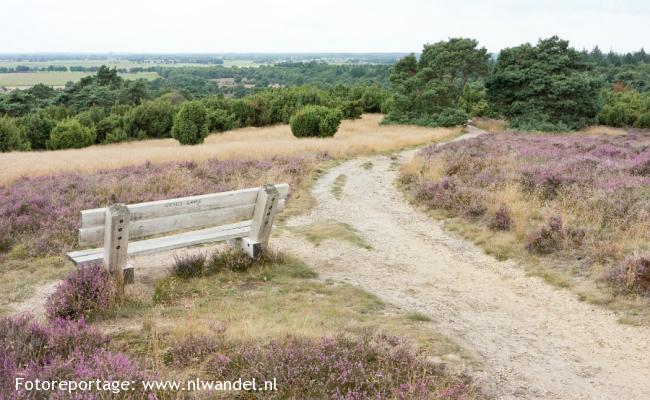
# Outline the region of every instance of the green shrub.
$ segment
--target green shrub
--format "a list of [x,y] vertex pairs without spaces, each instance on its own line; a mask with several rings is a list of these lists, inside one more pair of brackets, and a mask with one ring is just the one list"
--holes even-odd
[[106,135],[105,139],[103,141],[104,144],[117,143],[127,141],[129,140],[129,136],[123,128],[117,128],[112,131]]
[[304,107],[291,117],[290,122],[292,132],[297,137],[309,137],[313,136],[320,137],[326,137],[333,136],[338,129],[342,118],[342,112],[336,109],[332,109],[322,106],[311,106]]
[[122,119],[120,116],[112,114],[104,118],[95,125],[96,137],[96,142],[101,143],[105,141],[108,136],[118,130],[122,131],[126,136],[126,132],[122,128]]
[[650,127],[650,92],[646,92],[642,93],[632,89],[625,89],[621,90],[606,90],[602,92],[603,102],[603,106],[597,118],[601,124],[618,127],[624,127],[633,126],[641,128]]
[[362,106],[364,112],[377,113],[382,112],[382,106],[389,96],[389,92],[383,88],[379,86],[368,86],[363,92],[361,99]]
[[93,107],[89,109],[76,115],[75,118],[84,126],[89,127],[93,127],[103,119],[106,117],[106,112],[102,108],[98,107]]
[[29,114],[19,120],[18,122],[25,134],[31,145],[31,149],[45,149],[52,130],[55,124],[53,120],[40,113],[32,113],[34,114]]
[[25,135],[24,131],[17,126],[15,120],[7,117],[0,117],[0,151],[4,152],[16,150],[29,150],[30,146],[29,142]]
[[82,126],[78,120],[72,118],[68,118],[58,123],[52,130],[48,144],[48,148],[53,149],[80,148],[86,147],[91,145],[94,143],[96,136],[94,129]]
[[436,121],[435,126],[449,127],[466,124],[469,118],[468,114],[464,111],[460,109],[452,108],[447,108],[438,114],[435,119]]
[[174,107],[169,102],[162,100],[145,102],[133,109],[126,119],[125,128],[128,135],[135,138],[160,138],[169,137],[173,123],[174,111]]
[[343,101],[339,108],[340,108],[343,116],[343,118],[349,119],[353,119],[360,118],[364,110],[364,107],[361,100],[351,100],[347,101]]
[[172,136],[182,144],[187,145],[193,145],[202,143],[208,132],[208,116],[205,108],[201,103],[192,101],[184,103],[175,117],[172,129]]
[[209,132],[220,132],[227,131],[233,129],[237,126],[236,117],[235,115],[225,110],[221,109],[216,109],[208,112],[208,128]]
[[650,128],[650,111],[649,111],[640,115],[636,122],[635,126],[641,128]]

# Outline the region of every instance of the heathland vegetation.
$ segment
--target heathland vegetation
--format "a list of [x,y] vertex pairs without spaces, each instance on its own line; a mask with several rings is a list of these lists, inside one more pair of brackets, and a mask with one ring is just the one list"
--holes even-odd
[[[377,126],[378,119],[374,117],[371,130],[356,125],[366,123],[367,116],[357,121],[345,121],[338,138],[295,139],[286,126],[229,132],[217,139],[240,135],[229,139],[243,151],[233,160],[216,159],[209,149],[204,160],[135,165],[112,170],[63,172],[6,183],[0,191],[1,241],[3,307],[28,298],[43,281],[62,279],[45,306],[45,322],[22,316],[0,319],[0,345],[11,351],[2,352],[3,373],[0,379],[0,393],[12,390],[15,376],[61,379],[210,379],[227,380],[245,376],[261,380],[277,378],[279,391],[269,394],[245,393],[252,398],[375,398],[380,397],[469,399],[482,397],[469,379],[428,358],[459,352],[454,344],[425,328],[423,320],[415,320],[353,286],[315,280],[315,273],[298,260],[271,251],[253,261],[241,253],[220,249],[209,256],[200,254],[169,258],[156,268],[164,275],[168,267],[170,276],[140,281],[128,287],[121,297],[103,268],[96,265],[74,270],[61,259],[64,252],[77,244],[78,211],[115,202],[131,203],[256,186],[270,182],[288,182],[292,190],[286,211],[295,212],[310,203],[306,189],[313,176],[335,157],[344,157],[452,137],[459,131]],[[173,391],[144,393],[139,389],[122,397],[136,399],[150,394],[160,398],[175,398],[179,393]],[[251,148],[258,140],[268,152],[266,158],[251,160]],[[119,330],[101,334],[104,325],[120,326]],[[291,155],[280,156],[292,146],[298,146]],[[208,143],[184,149],[201,150]],[[369,373],[382,379],[367,380]]]

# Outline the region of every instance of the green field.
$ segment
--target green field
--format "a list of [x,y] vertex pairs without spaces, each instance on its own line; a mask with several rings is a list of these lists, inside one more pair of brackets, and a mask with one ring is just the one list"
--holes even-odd
[[[75,82],[86,76],[95,74],[91,72],[27,72],[25,73],[4,73],[0,74],[0,87],[17,88],[27,88],[39,83],[42,83],[49,86],[61,87],[70,81]],[[154,72],[143,72],[141,73],[132,73],[120,74],[120,76],[126,79],[134,79],[143,78],[148,80],[152,80],[159,76]]]
[[[136,62],[122,59],[110,59],[74,59],[41,61],[16,61],[0,60],[0,67],[8,67],[25,66],[42,68],[46,68],[51,65],[56,66],[65,66],[69,67],[73,66],[92,67],[98,67],[104,65],[112,68],[125,69],[137,67],[146,68],[154,66],[175,67],[183,67],[187,66],[198,67],[206,67],[215,66],[215,64],[185,63],[181,62],[175,63],[168,63],[157,61]],[[223,65],[226,67],[255,67],[259,65],[250,59],[225,59]]]

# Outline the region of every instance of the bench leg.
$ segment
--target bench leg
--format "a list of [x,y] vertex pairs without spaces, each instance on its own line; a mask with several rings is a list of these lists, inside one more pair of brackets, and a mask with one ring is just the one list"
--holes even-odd
[[122,292],[124,283],[124,274],[123,270],[127,263],[129,234],[130,213],[125,204],[116,204],[106,209],[104,248],[104,264],[106,268],[116,280],[118,287]]
[[265,185],[258,193],[257,199],[252,222],[250,234],[247,238],[236,239],[229,242],[232,246],[241,248],[249,257],[257,257],[268,243],[274,219],[278,209],[280,194],[274,185]]

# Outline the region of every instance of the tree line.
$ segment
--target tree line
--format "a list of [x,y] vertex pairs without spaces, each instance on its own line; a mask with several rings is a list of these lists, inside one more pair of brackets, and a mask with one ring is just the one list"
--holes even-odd
[[399,60],[390,72],[392,95],[386,107],[386,123],[410,123],[429,126],[451,126],[461,124],[473,117],[494,117],[507,119],[512,128],[523,130],[568,131],[599,123],[610,125],[650,128],[650,59],[644,50],[623,55],[611,53],[604,55],[596,48],[590,52],[580,52],[569,46],[569,42],[556,37],[541,40],[535,45],[527,43],[515,47],[502,49],[495,61],[475,39],[457,38],[425,45],[419,58],[412,54]]
[[288,123],[293,115],[306,106],[321,106],[337,112],[320,114],[332,121],[332,114],[344,118],[358,118],[364,112],[379,112],[389,93],[379,85],[338,85],[328,88],[301,86],[262,90],[241,98],[225,98],[222,94],[199,97],[188,97],[177,91],[168,91],[160,95],[150,91],[146,80],[125,80],[118,75],[116,70],[103,67],[94,75],[84,78],[62,91],[58,91],[44,85],[37,85],[27,90],[11,92],[0,101],[0,112],[5,115],[0,118],[0,151],[78,148],[96,144],[155,138],[174,137],[184,144],[201,143],[208,132],[219,132],[245,126],[264,126],[279,123]]

